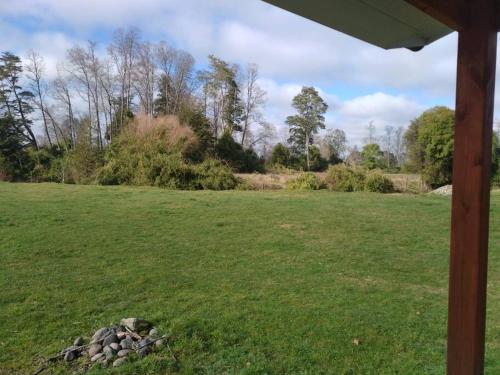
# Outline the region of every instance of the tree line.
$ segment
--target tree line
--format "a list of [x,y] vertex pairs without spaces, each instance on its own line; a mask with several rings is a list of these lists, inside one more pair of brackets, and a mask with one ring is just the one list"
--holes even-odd
[[[79,160],[72,168],[82,168],[85,176],[103,164],[110,147],[137,114],[151,119],[163,116],[175,116],[191,127],[208,154],[225,160],[236,170],[244,172],[262,170],[263,162],[254,150],[260,150],[263,155],[270,149],[270,141],[275,133],[274,127],[265,120],[262,114],[266,93],[258,86],[258,67],[254,63],[243,67],[229,63],[212,55],[208,57],[208,67],[202,71],[195,70],[195,59],[188,52],[171,47],[165,42],[153,43],[143,40],[139,29],[116,30],[104,56],[97,54],[97,43],[90,41],[84,45],[76,45],[67,51],[65,60],[58,63],[56,77],[48,80],[44,59],[37,53],[31,50],[24,60],[9,52],[2,53],[0,59],[0,170],[4,179],[27,180],[35,178],[37,169],[43,169],[46,159],[64,164],[60,159],[67,155]],[[37,135],[34,129],[39,126],[42,133]]]
[[[194,57],[185,51],[174,48],[164,42],[154,43],[142,40],[140,31],[134,28],[115,31],[104,56],[97,52],[99,46],[93,41],[70,48],[66,53],[66,59],[58,63],[56,76],[48,80],[44,58],[34,51],[30,51],[24,60],[8,52],[1,53],[0,62],[0,131],[3,136],[0,145],[0,173],[3,180],[58,181],[85,183],[94,180],[100,170],[113,155],[113,144],[120,144],[120,136],[137,116],[148,122],[163,116],[174,116],[191,128],[198,140],[203,158],[215,158],[224,162],[235,172],[264,172],[267,164],[281,164],[270,156],[276,137],[276,128],[262,116],[267,94],[258,84],[258,66],[251,63],[242,68],[210,54],[206,69],[196,70]],[[339,129],[328,132],[322,140],[322,147],[315,147],[319,130],[325,128],[324,115],[328,106],[313,87],[304,87],[291,104],[298,113],[285,119],[291,131],[285,151],[286,164],[293,168],[309,170],[323,170],[330,163],[341,161],[341,154],[346,142],[345,133]],[[35,127],[41,130],[36,136]]]
[[[122,183],[155,183],[159,174],[173,176],[179,167],[187,179],[197,174],[192,165],[205,162],[209,168],[227,168],[235,172],[262,172],[284,168],[311,171],[324,171],[331,165],[343,163],[351,167],[392,172],[421,173],[428,185],[437,186],[451,182],[454,112],[446,107],[436,107],[428,110],[411,122],[409,128],[386,126],[382,136],[377,136],[373,121],[367,127],[367,136],[362,147],[350,146],[342,129],[326,129],[325,115],[329,106],[314,87],[304,87],[293,99],[291,105],[295,112],[283,119],[289,130],[287,139],[276,144],[277,131],[262,115],[267,93],[258,84],[259,73],[257,64],[248,64],[243,67],[210,55],[205,69],[197,71],[194,56],[164,42],[152,43],[143,39],[138,29],[116,29],[103,55],[94,41],[72,47],[67,51],[65,60],[58,63],[56,75],[49,79],[44,59],[33,50],[23,59],[7,51],[0,55],[0,179],[19,181],[49,181],[83,183],[97,182]],[[492,175],[498,180],[499,142],[494,134]],[[184,182],[180,186],[198,186],[203,183]],[[171,139],[175,139],[180,145],[172,146]],[[131,161],[129,155],[135,153],[137,158]],[[141,171],[141,175],[134,175],[134,170]],[[148,137],[160,137],[152,142]],[[175,136],[183,133],[186,139]],[[163,185],[170,185],[163,177]]]
[[[385,126],[382,137],[376,137],[376,129],[372,121],[367,127],[367,135],[364,145],[360,150],[357,145],[348,148],[345,133],[339,129],[328,130],[323,136],[317,136],[319,129],[325,129],[324,114],[328,108],[315,89],[305,87],[293,100],[293,106],[297,109],[298,115],[288,117],[286,122],[290,127],[290,137],[287,145],[279,143],[274,147],[271,159],[272,163],[295,168],[305,166],[307,170],[323,171],[330,165],[343,163],[351,167],[369,170],[380,170],[392,173],[414,173],[421,174],[425,182],[432,188],[452,183],[453,142],[455,115],[454,111],[446,107],[439,106],[428,109],[412,121],[406,130],[402,127]],[[500,144],[498,131],[493,131],[491,183],[500,185]]]

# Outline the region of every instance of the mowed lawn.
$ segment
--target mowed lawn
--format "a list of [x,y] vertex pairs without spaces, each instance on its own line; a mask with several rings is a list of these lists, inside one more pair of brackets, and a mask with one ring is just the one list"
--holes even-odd
[[[153,321],[161,331],[171,334],[171,347],[180,361],[174,361],[166,348],[144,359],[113,370],[121,374],[372,374],[443,374],[445,370],[446,324],[450,201],[449,197],[317,192],[183,192],[146,188],[0,183],[0,374],[32,373],[43,359],[70,345],[77,335],[91,335],[96,329],[119,321],[123,317],[140,316]],[[486,374],[500,374],[500,195],[495,193],[492,199]],[[46,373],[71,373],[75,368],[62,363],[49,368]],[[95,369],[90,373],[114,372]]]

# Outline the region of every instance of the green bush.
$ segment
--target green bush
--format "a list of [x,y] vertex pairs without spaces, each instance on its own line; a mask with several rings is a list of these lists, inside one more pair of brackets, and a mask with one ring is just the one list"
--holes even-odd
[[412,121],[404,136],[406,147],[406,169],[413,173],[421,173],[424,180],[427,184],[434,188],[451,183],[454,140],[453,140],[455,117],[454,111],[446,107],[434,107],[422,113],[419,117]]
[[491,185],[492,187],[499,188],[500,186],[500,174],[498,173],[494,174],[492,174],[491,179]]
[[0,119],[0,180],[17,181],[24,181],[30,178],[30,175],[34,165],[29,151],[33,147],[28,147],[23,133],[19,132],[18,125],[13,117],[4,115]]
[[377,143],[369,143],[363,147],[361,154],[362,160],[362,164],[366,169],[371,170],[378,168],[382,168],[384,165],[384,154]]
[[[128,154],[124,153],[120,153],[119,156],[112,155],[112,150],[114,146],[115,145],[111,144],[106,157],[106,164],[97,171],[96,178],[97,183],[103,185],[121,185],[119,184],[133,185],[138,180],[134,177],[138,175],[144,175],[144,164],[139,162],[140,156],[132,153]],[[149,180],[145,185],[150,185]]]
[[[328,167],[329,164],[327,160],[321,156],[319,148],[315,146],[311,146],[310,149],[310,166],[309,171],[321,172],[325,171]],[[304,161],[304,167],[307,167],[307,164],[305,158]]]
[[211,128],[210,122],[203,112],[197,109],[194,109],[188,106],[183,106],[180,111],[179,118],[180,122],[188,125],[197,137],[198,141],[198,153],[190,155],[190,159],[194,161],[201,161],[208,155],[212,155],[214,151],[215,140]]
[[118,185],[121,183],[118,175],[118,171],[116,163],[114,161],[110,161],[98,170],[96,179],[98,184],[103,185]]
[[226,132],[222,136],[217,142],[215,149],[218,158],[226,162],[235,170],[241,173],[264,172],[264,167],[263,162],[252,149],[243,149],[243,147],[233,139],[232,135]]
[[254,191],[258,189],[248,181],[244,179],[240,178],[238,180],[238,184],[236,185],[235,190],[242,191]]
[[370,192],[385,193],[389,193],[394,191],[394,187],[392,181],[386,177],[379,171],[374,171],[367,174],[365,179],[364,190]]
[[[72,177],[72,168],[75,170],[76,150],[70,151],[57,146],[49,147],[45,146],[38,149],[30,148],[26,151],[29,158],[30,171],[27,179],[32,182],[53,182],[62,183],[75,182]],[[93,182],[93,168],[91,168],[89,174],[89,179],[82,181],[78,180],[79,183],[85,183]],[[97,156],[95,156],[94,165],[97,165]],[[80,164],[79,168],[84,169]]]
[[136,117],[109,146],[106,153],[106,164],[98,171],[97,178],[98,183],[105,185],[125,184],[132,185],[150,185],[173,189],[182,189],[189,190],[197,188],[197,172],[189,160],[193,160],[200,153],[198,149],[198,141],[192,130],[186,126],[179,123],[178,119],[172,116],[154,118]]
[[290,162],[291,156],[290,150],[284,145],[281,143],[277,143],[272,150],[272,154],[271,156],[270,163],[273,165],[289,166]]
[[[169,189],[190,190],[227,190],[236,188],[238,184],[238,180],[229,167],[217,160],[212,159],[208,159],[200,164],[191,164],[185,161],[181,154],[156,154],[150,158],[142,156],[135,156],[136,160],[131,163],[125,162],[120,165],[119,161],[112,159],[98,172],[98,183],[105,185],[129,184],[134,185],[151,185]],[[129,169],[132,165],[136,166]]]
[[82,143],[83,144],[77,144],[74,150],[68,152],[66,161],[65,162],[65,182],[69,183],[84,184],[91,184],[95,183],[98,172],[103,163],[102,152],[86,144]]
[[149,180],[154,180],[154,185],[160,187],[171,189],[192,190],[196,189],[197,174],[195,168],[191,165],[187,164],[180,155],[173,154],[175,155],[157,154],[151,164]]
[[344,164],[337,164],[339,165],[330,166],[327,171],[325,179],[326,184],[328,189],[335,191],[345,192],[362,191],[364,190],[365,177],[364,173],[358,170],[349,167]]
[[226,190],[235,189],[238,184],[238,180],[229,167],[217,160],[212,159],[208,159],[196,166],[197,180],[197,184],[198,188],[209,190]]
[[51,163],[49,172],[48,176],[50,181],[61,183],[67,183],[72,181],[68,179],[68,161],[69,159],[67,155],[65,155],[62,157],[54,159]]
[[287,182],[287,188],[290,190],[318,190],[322,188],[322,184],[320,179],[313,173],[309,172],[304,173],[300,173],[297,177],[292,179]]

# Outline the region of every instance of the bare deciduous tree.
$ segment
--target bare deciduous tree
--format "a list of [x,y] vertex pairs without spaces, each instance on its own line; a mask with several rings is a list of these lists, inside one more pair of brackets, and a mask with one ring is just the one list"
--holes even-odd
[[399,126],[395,131],[394,136],[394,152],[396,160],[397,166],[400,168],[404,161],[404,138],[403,140],[404,131],[403,127]]
[[101,65],[101,69],[99,77],[100,91],[100,97],[104,116],[106,131],[105,129],[106,138],[110,141],[112,140],[113,134],[115,134],[113,127],[114,121],[114,116],[116,111],[115,100],[115,85],[112,67],[109,60],[105,60]]
[[391,167],[391,154],[393,154],[393,145],[392,143],[393,139],[394,127],[393,127],[389,125],[384,128],[385,133],[384,138],[384,143],[387,169]]
[[78,91],[83,99],[87,102],[88,118],[90,123],[89,130],[89,136],[92,140],[94,131],[96,135],[97,145],[102,150],[104,146],[102,126],[101,125],[102,116],[101,109],[101,93],[102,87],[101,83],[102,77],[102,66],[96,52],[96,43],[89,40],[86,50],[80,46],[75,46],[68,51],[68,57],[69,65],[66,67],[80,87]]
[[320,141],[320,150],[321,156],[328,160],[332,162],[337,162],[344,158],[347,146],[347,142],[346,135],[344,131],[340,129],[329,129]]
[[[90,124],[92,124],[93,118],[92,112],[91,87],[91,74],[88,63],[86,51],[81,46],[76,46],[70,49],[69,49],[67,53],[69,65],[67,65],[67,70],[72,76],[77,84],[77,91],[84,101],[86,101],[88,110],[87,117]],[[88,126],[89,139],[92,139],[92,126]]]
[[94,109],[95,113],[95,121],[97,136],[97,140],[99,148],[103,150],[103,137],[101,124],[100,99],[100,88],[101,64],[96,54],[96,43],[89,40],[87,48],[87,54],[88,68],[90,72],[90,81],[91,95]]
[[71,145],[76,145],[77,132],[75,124],[75,116],[73,110],[71,86],[71,79],[68,75],[64,75],[64,70],[60,67],[58,70],[58,76],[52,81],[50,90],[52,98],[61,106],[63,111],[65,120],[62,122],[67,124],[68,130],[67,135],[70,140]]
[[241,144],[245,146],[245,139],[249,131],[252,124],[259,121],[261,119],[262,115],[260,111],[261,106],[265,103],[265,98],[266,92],[259,87],[257,83],[258,75],[258,68],[256,64],[249,64],[246,68],[244,75],[243,88],[243,114],[242,118],[243,120],[242,129]]
[[27,76],[30,83],[30,87],[34,95],[33,98],[33,102],[35,106],[40,112],[42,117],[45,135],[51,148],[53,144],[49,130],[45,107],[45,95],[47,90],[47,86],[43,78],[44,70],[45,69],[43,57],[33,50],[29,50],[27,57],[27,63],[24,69],[28,72]]
[[210,119],[212,124],[213,136],[217,139],[222,132],[228,128],[228,117],[226,115],[229,105],[235,104],[236,98],[237,86],[235,89],[236,79],[238,72],[238,66],[230,64],[210,54],[209,59],[209,69],[199,72],[198,78],[202,86],[202,101],[204,105],[204,111],[206,116]]
[[111,57],[114,64],[119,84],[119,125],[120,129],[124,124],[126,115],[130,110],[132,99],[132,85],[133,69],[137,59],[137,53],[140,37],[140,33],[138,29],[134,28],[127,29],[129,30],[119,29],[114,33],[112,44],[108,47],[108,52]]
[[178,114],[182,103],[187,100],[192,93],[194,89],[193,75],[195,60],[190,53],[180,50],[177,54],[174,78],[173,80],[174,94],[174,106],[173,113]]
[[367,127],[368,132],[368,136],[366,139],[366,144],[369,144],[376,143],[376,128],[373,121],[370,121]]
[[255,138],[250,131],[249,134],[249,138],[253,141],[246,146],[253,149],[257,149],[260,154],[264,159],[268,159],[277,138],[277,132],[276,127],[272,124],[266,121],[261,120],[259,123]]
[[155,56],[153,47],[150,42],[145,42],[138,45],[137,62],[133,71],[133,86],[139,98],[140,104],[140,111],[147,115],[153,115],[153,108],[155,89],[156,73]]

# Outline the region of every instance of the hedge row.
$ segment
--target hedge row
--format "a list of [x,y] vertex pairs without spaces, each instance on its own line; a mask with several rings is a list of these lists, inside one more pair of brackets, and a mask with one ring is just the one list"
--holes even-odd
[[326,172],[326,176],[322,179],[317,175],[311,172],[303,173],[288,182],[287,188],[291,190],[317,190],[325,188],[332,191],[347,192],[364,191],[382,193],[389,193],[394,191],[394,187],[391,181],[379,171],[365,171],[361,169],[357,169],[351,168],[343,164],[330,166]]

